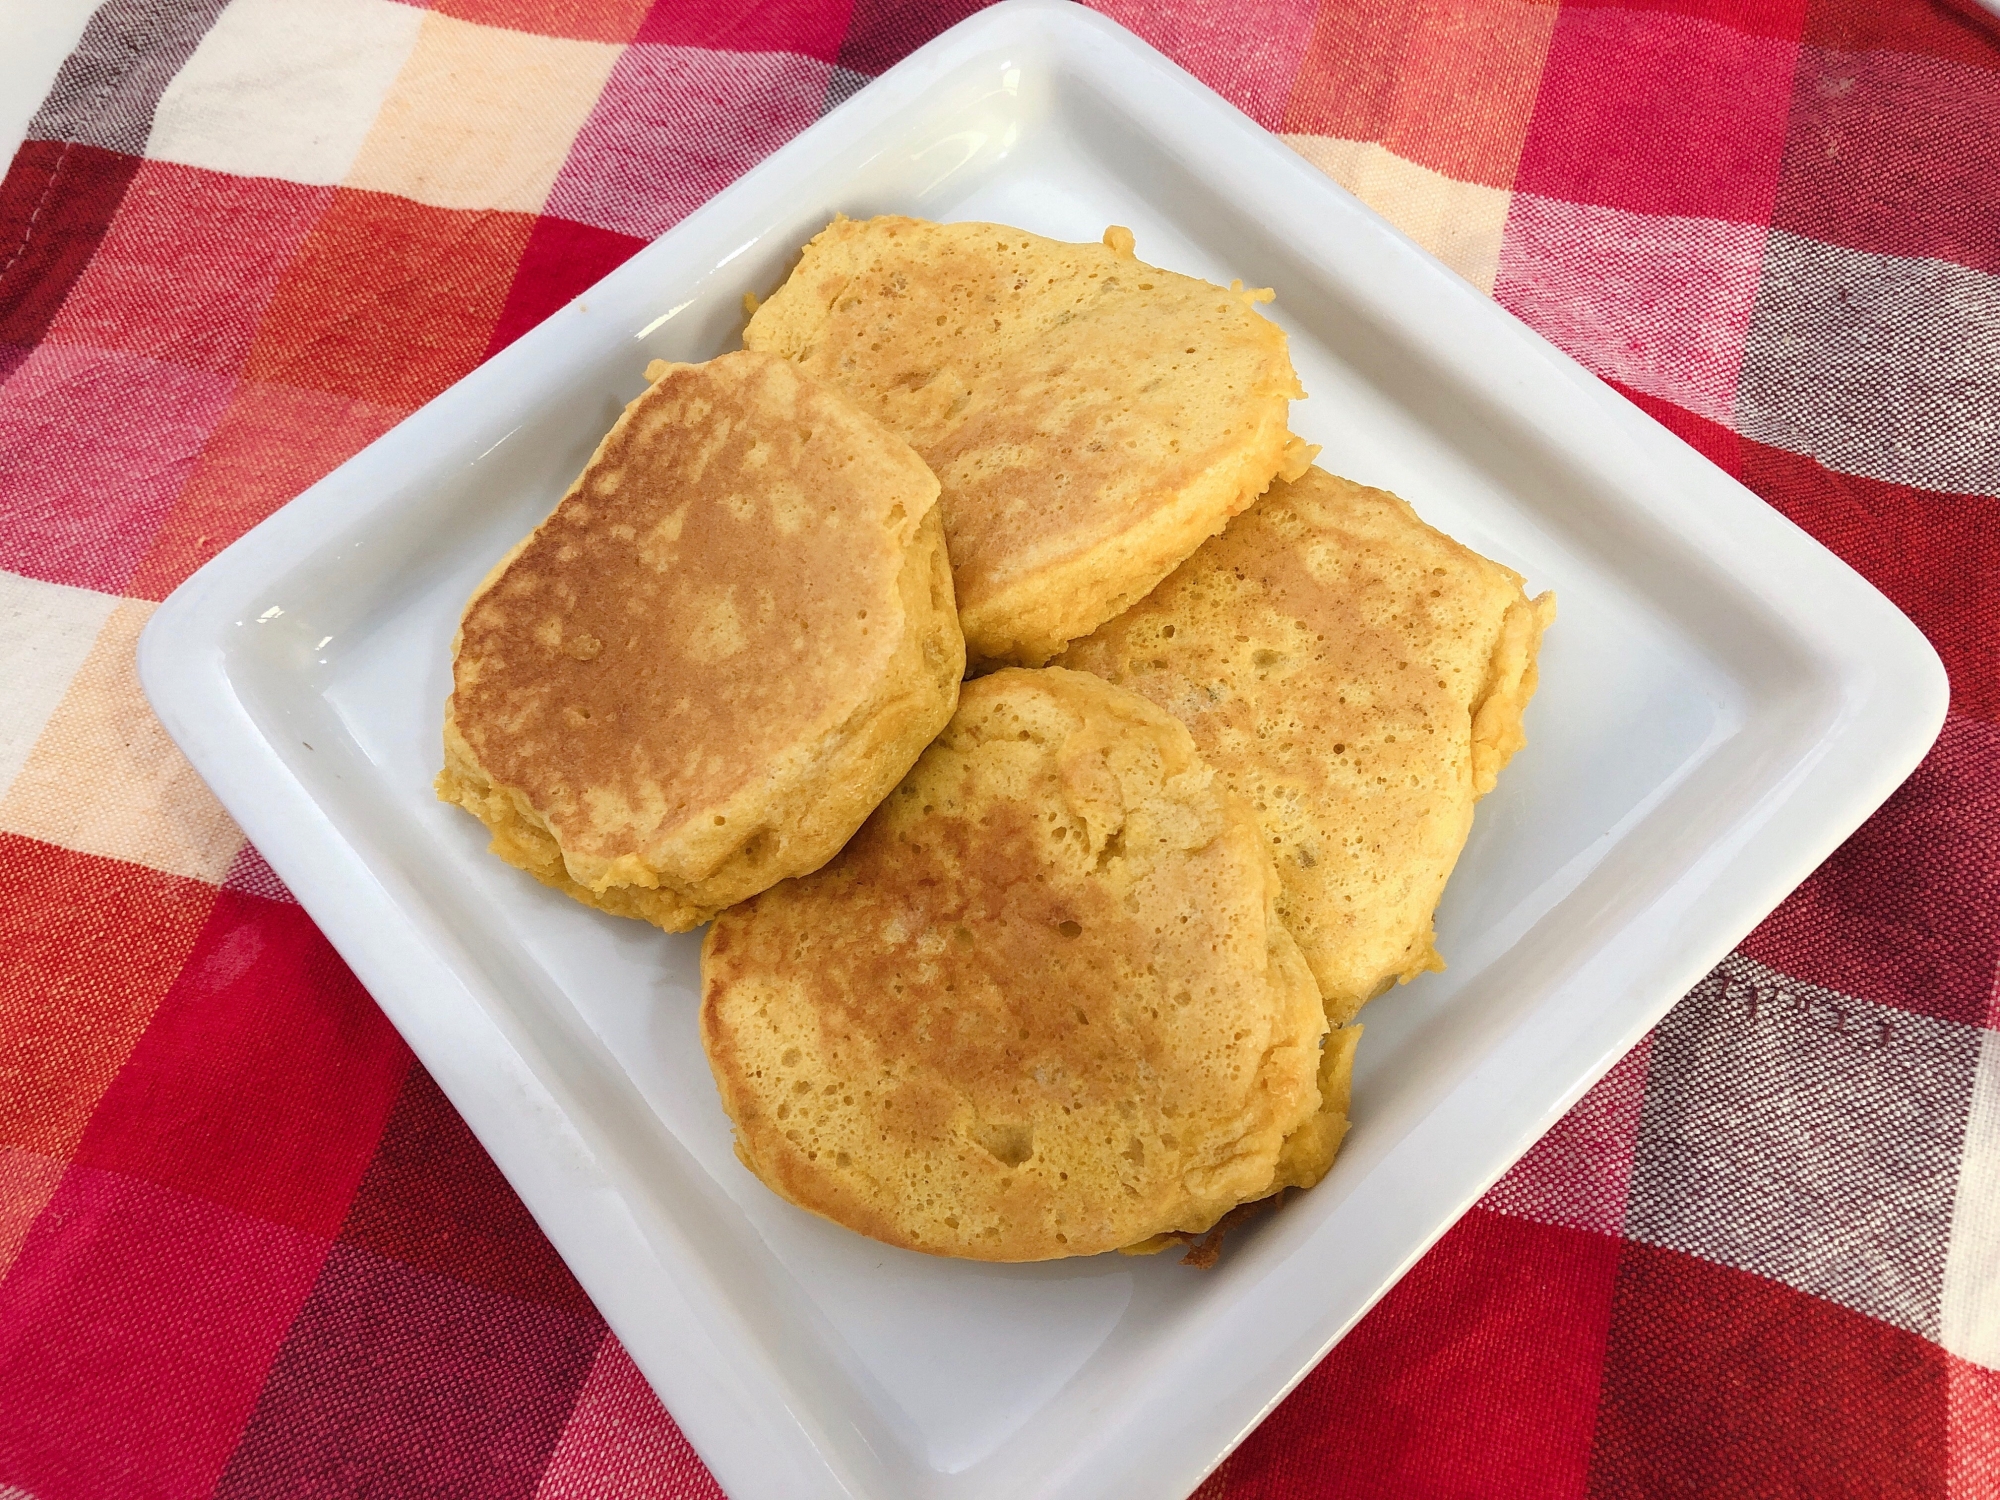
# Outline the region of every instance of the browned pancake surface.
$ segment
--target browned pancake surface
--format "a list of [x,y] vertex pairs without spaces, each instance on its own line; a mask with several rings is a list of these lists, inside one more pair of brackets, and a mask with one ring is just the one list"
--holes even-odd
[[1382,987],[1440,965],[1432,943],[1432,915],[1471,826],[1474,805],[1524,739],[1521,715],[1535,688],[1538,640],[1555,607],[1551,594],[1529,600],[1519,575],[1426,526],[1402,499],[1313,469],[1295,483],[1281,483],[1133,609],[1070,648],[1061,662],[1128,686],[1180,718],[1218,774],[1254,805],[1268,834],[1285,886],[1281,908],[1325,993],[1332,1023],[1339,1026]]
[[468,607],[457,644],[443,789],[536,858],[506,855],[615,909],[651,902],[650,917],[674,927],[828,858],[949,716],[962,660],[932,476],[909,446],[783,361],[743,352],[699,366],[669,366],[623,416],[550,518],[497,568]]
[[1149,266],[1133,257],[1129,232],[1108,231],[1106,244],[1061,243],[1000,225],[887,218],[836,221],[810,244],[793,276],[752,317],[745,344],[782,356],[843,391],[912,443],[939,476],[962,620],[975,662],[1036,664],[1138,598],[1283,472],[1302,469],[1306,451],[1286,431],[1288,404],[1300,390],[1281,329],[1253,309],[1259,296]]
[[1205,1229],[1236,1203],[1274,1191],[1287,1138],[1315,1118],[1323,1012],[1309,973],[1275,913],[1277,878],[1250,810],[1220,790],[1179,725],[1140,699],[1080,673],[1009,670],[969,683],[953,722],[835,862],[719,916],[704,947],[703,1039],[745,1163],[782,1195],[861,1232],[911,1249],[992,1260],[1031,1260],[1127,1247],[1164,1231]]

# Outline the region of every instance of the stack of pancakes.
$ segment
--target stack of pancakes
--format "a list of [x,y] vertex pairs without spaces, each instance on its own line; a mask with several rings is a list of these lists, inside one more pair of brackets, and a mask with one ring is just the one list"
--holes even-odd
[[1161,1247],[1206,1235],[1238,1209],[1323,1177],[1345,1133],[1358,1009],[1385,988],[1439,966],[1431,919],[1481,797],[1518,747],[1552,597],[1425,525],[1403,500],[1325,474],[1287,424],[1299,388],[1282,331],[1255,310],[1271,294],[1217,286],[1140,263],[1125,230],[1076,246],[1000,226],[884,219],[833,222],[749,322],[743,351],[700,365],[658,365],[572,488],[473,594],[456,641],[439,795],[480,817],[501,857],[583,902],[679,931],[704,922],[702,1038],[745,1165],[788,1200],[882,1241],[935,1254],[1010,1261]]

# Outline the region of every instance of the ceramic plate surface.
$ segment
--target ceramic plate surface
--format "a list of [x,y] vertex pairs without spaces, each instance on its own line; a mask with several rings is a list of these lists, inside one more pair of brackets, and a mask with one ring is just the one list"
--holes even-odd
[[[1182,1496],[1539,1133],[1889,794],[1935,737],[1947,698],[1942,667],[1915,627],[1843,564],[1193,80],[1108,21],[1052,0],[1016,0],[969,20],[888,74],[577,300],[215,558],[156,613],[140,648],[144,688],[175,739],[368,987],[500,1165],[734,1499]],[[1450,965],[1369,1008],[1347,1145],[1328,1180],[1234,1243],[1215,1272],[1118,1256],[1019,1268],[943,1262],[878,1246],[790,1208],[739,1167],[696,1037],[697,935],[672,936],[584,909],[492,859],[474,820],[432,798],[451,634],[466,596],[501,552],[545,515],[657,357],[696,361],[737,346],[745,290],[768,293],[834,211],[989,219],[1072,240],[1128,224],[1146,260],[1220,281],[1272,286],[1309,397],[1292,417],[1331,470],[1405,495],[1428,520],[1560,595],[1524,750],[1485,802],[1437,923]]]

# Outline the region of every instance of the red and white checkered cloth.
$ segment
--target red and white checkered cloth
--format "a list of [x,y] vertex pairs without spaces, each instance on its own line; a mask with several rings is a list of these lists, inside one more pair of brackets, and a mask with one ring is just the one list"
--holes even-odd
[[[0,196],[0,1497],[469,1496],[527,1500],[716,1495],[714,1483],[429,1078],[159,731],[137,693],[132,644],[154,603],[235,536],[638,248],[899,56],[975,7],[951,0],[107,0],[35,121]],[[1940,743],[1909,783],[1485,1199],[1201,1490],[1202,1496],[2000,1496],[2000,179],[2000,41],[1965,0],[1111,0],[1106,6],[1857,566],[1926,629],[1952,674],[1953,709]]]

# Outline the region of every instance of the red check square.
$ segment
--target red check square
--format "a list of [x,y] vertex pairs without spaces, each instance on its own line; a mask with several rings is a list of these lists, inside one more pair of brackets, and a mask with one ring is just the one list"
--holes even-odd
[[1735,478],[1742,479],[1743,451],[1748,444],[1740,435],[1720,421],[1696,415],[1674,401],[1653,395],[1612,377],[1606,377],[1609,384],[1623,396]]
[[1618,1255],[1615,1239],[1473,1210],[1360,1323],[1227,1463],[1225,1491],[1230,1500],[1294,1500],[1304,1492],[1364,1499],[1410,1496],[1581,1496],[1589,1455]]
[[534,226],[491,340],[489,355],[512,342],[644,247],[645,240],[554,216],[543,216]]
[[1947,1458],[1948,1403],[1945,1352],[1928,1340],[1769,1280],[1672,1251],[1631,1242],[1621,1262],[1590,1476],[1592,1496],[1658,1495],[1660,1476],[1673,1475],[1677,1493],[1707,1497],[1930,1495],[1941,1493]]
[[1946,1493],[1949,1500],[1986,1500],[2000,1491],[2000,1371],[1948,1356],[1951,1412],[1950,1461]]
[[1791,39],[1799,37],[1806,0],[1561,0],[1566,9],[1596,8],[1654,12],[1726,25],[1744,33]]
[[1514,186],[1519,191],[1640,213],[1716,218],[1751,224],[1768,224],[1790,103],[1797,48],[1794,43],[1664,11],[1566,7],[1559,13]]
[[217,896],[213,886],[120,861],[76,853],[9,833],[0,836],[0,1003],[0,1145],[21,1147],[60,1160],[69,1160],[95,1106],[125,1061],[193,949]]
[[328,1239],[335,1234],[371,1156],[410,1061],[409,1050],[299,907],[226,891],[218,894],[201,937],[141,1041],[96,1110],[75,1154],[78,1163],[141,1178]]
[[341,188],[286,272],[262,320],[245,367],[244,378],[353,397],[379,407],[408,410],[422,404],[473,368],[483,355],[532,226],[531,214],[441,209],[387,194]]
[[263,178],[245,178],[171,163],[147,161],[132,181],[116,219],[47,332],[50,342],[97,347],[232,376],[241,364],[260,316],[280,276],[334,192]]

